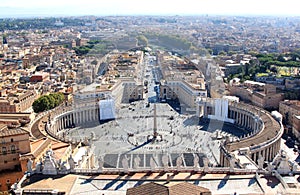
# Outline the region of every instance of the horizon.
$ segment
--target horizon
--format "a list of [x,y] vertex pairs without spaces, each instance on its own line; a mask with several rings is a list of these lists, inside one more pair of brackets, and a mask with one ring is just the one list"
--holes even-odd
[[181,16],[201,16],[205,15],[224,16],[263,16],[286,17],[291,17],[300,16],[298,9],[300,2],[293,0],[280,1],[278,0],[270,2],[269,1],[251,0],[253,1],[246,0],[242,1],[228,0],[225,1],[217,0],[210,1],[204,0],[193,2],[193,0],[173,0],[172,3],[165,1],[153,0],[149,2],[140,3],[136,0],[127,1],[117,0],[105,0],[101,1],[91,0],[79,1],[65,0],[67,1],[52,0],[51,2],[30,0],[25,1],[19,0],[3,0],[0,6],[0,18],[19,18],[42,17],[57,17],[96,16],[172,16],[176,15]]

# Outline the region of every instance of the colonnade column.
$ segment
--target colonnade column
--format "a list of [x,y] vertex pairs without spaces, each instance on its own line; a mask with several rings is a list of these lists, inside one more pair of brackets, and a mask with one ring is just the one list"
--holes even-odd
[[271,158],[274,158],[274,146],[271,146],[270,148]]
[[78,114],[79,114],[79,118],[77,119],[79,119],[79,123],[82,124],[83,115],[82,111],[79,111]]
[[85,110],[84,110],[82,111],[81,112],[81,123],[85,123]]
[[59,118],[60,126],[59,130],[63,129],[63,122],[61,118]]
[[263,149],[261,153],[262,157],[264,157],[265,161],[267,159],[266,156],[266,149],[264,149],[264,151]]
[[72,120],[74,125],[77,125],[76,120],[76,112],[73,112],[72,116]]
[[236,115],[237,125],[240,125],[240,113],[239,112],[235,113],[238,115]]
[[70,115],[67,115],[66,118],[67,122],[67,126],[65,127],[69,127],[70,125]]
[[200,117],[200,107],[199,103],[196,102],[196,117]]
[[271,153],[271,147],[268,147],[267,153],[268,157],[268,161],[271,161],[272,158]]
[[254,156],[253,160],[256,164],[257,157],[256,159],[257,153],[256,151],[253,156]]
[[90,121],[93,121],[93,109],[91,109],[89,110],[90,116]]
[[65,129],[67,126],[67,116],[65,116],[64,118],[63,116],[64,125],[63,129]]
[[245,112],[241,113],[243,114],[243,127],[246,127],[247,125],[247,114],[246,116]]
[[247,128],[251,129],[250,128],[250,118],[248,114],[247,116]]
[[95,108],[94,113],[94,120],[97,121],[97,115],[98,117],[97,108]]
[[88,120],[88,114],[87,110],[84,110],[84,122],[85,124]]

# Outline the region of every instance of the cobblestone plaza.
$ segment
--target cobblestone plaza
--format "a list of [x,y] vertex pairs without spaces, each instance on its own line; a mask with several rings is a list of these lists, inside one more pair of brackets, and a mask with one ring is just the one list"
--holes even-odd
[[[92,147],[96,156],[104,159],[104,167],[109,168],[121,168],[124,166],[121,162],[124,158],[129,160],[129,169],[134,167],[134,160],[139,160],[137,163],[140,168],[150,167],[150,160],[153,158],[157,167],[163,166],[162,157],[167,154],[170,167],[176,166],[176,159],[181,156],[182,157],[184,166],[193,166],[193,155],[198,155],[200,166],[203,166],[203,156],[208,159],[210,166],[217,166],[220,158],[220,150],[219,148],[220,142],[228,136],[237,139],[237,135],[243,134],[240,129],[222,122],[216,122],[205,123],[201,122],[199,118],[192,115],[180,114],[173,109],[166,103],[156,103],[156,117],[154,117],[154,104],[147,105],[144,101],[140,101],[129,104],[123,105],[117,110],[117,119],[99,123],[100,122],[87,123],[72,129],[68,129],[62,132],[67,138],[76,140],[90,138]],[[153,128],[156,128],[159,136],[154,140],[150,140],[153,133]],[[156,127],[153,126],[156,119]],[[236,133],[234,135],[228,132]]]

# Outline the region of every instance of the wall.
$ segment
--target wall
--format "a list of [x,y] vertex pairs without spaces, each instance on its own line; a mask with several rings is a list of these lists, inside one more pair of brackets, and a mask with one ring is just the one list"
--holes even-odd
[[7,191],[9,190],[11,185],[18,181],[23,177],[24,173],[20,171],[21,172],[17,172],[1,173],[0,176],[0,192]]
[[[29,134],[20,134],[22,135],[17,135],[2,137],[2,141],[0,145],[0,151],[1,149],[0,158],[0,170],[13,169],[17,168],[20,164],[19,158],[19,154],[24,154],[30,152],[30,147]],[[4,146],[6,149],[6,153],[4,153],[3,148]],[[14,151],[11,151],[12,147],[16,147]]]

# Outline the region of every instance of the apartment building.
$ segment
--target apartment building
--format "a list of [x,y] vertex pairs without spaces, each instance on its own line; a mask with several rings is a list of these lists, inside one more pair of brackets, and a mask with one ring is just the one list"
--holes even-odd
[[33,90],[26,91],[24,90],[25,91],[21,91],[14,93],[10,92],[10,94],[5,95],[7,96],[0,97],[0,113],[10,113],[23,112],[29,108],[30,108],[35,99],[38,97],[37,93]]
[[207,97],[207,92],[205,88],[205,84],[204,75],[198,69],[195,64],[186,58],[182,58],[174,54],[166,52],[158,52],[158,61],[160,66],[162,77],[163,78],[160,82],[160,89],[159,98],[167,100],[169,99],[174,100],[180,100],[180,107],[184,106],[190,111],[196,111],[196,101],[198,97]]
[[242,101],[250,102],[254,105],[266,109],[277,109],[279,106],[279,102],[283,100],[284,98],[283,93],[277,93],[276,90],[276,86],[269,84],[251,81],[246,81],[242,83],[238,82],[230,82],[229,88],[230,94],[231,95],[240,97]]
[[30,152],[30,148],[29,133],[21,129],[10,129],[4,124],[0,124],[0,181],[0,191],[8,191],[11,185],[16,182],[22,177],[24,173],[21,169],[21,164],[19,160],[19,156],[26,153]]
[[279,112],[282,114],[283,118],[283,122],[287,125],[291,127],[292,131],[292,132],[296,137],[300,138],[300,101],[298,100],[283,100],[285,101],[281,101],[279,105]]
[[196,103],[197,97],[207,97],[207,92],[205,89],[191,85],[191,84],[184,81],[177,80],[174,81],[165,81],[161,83],[160,90],[160,99],[169,99],[173,100],[180,99],[180,104],[185,106],[189,108],[189,110],[194,111],[195,111],[196,107]]
[[0,146],[1,150],[0,155],[0,171],[5,170],[19,170],[20,168],[19,156],[20,154],[24,154],[30,152],[30,149],[29,132],[26,131],[19,128],[15,129],[10,129],[4,124],[0,124],[0,140],[1,138]]
[[293,123],[293,116],[296,115],[300,115],[300,101],[298,100],[284,100],[279,103],[279,112],[283,115],[283,119],[287,125],[292,125]]
[[294,115],[293,117],[292,132],[299,140],[300,138],[300,115]]
[[276,86],[268,84],[267,83],[264,87],[263,91],[254,91],[252,95],[252,103],[257,106],[262,108],[269,109],[277,109],[279,105],[279,102],[283,100],[284,97],[282,93],[277,93],[276,90]]

